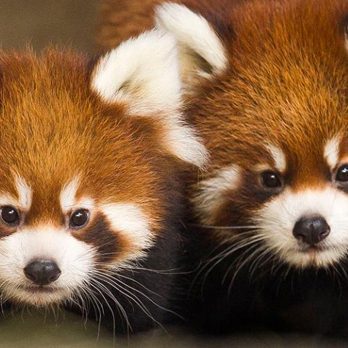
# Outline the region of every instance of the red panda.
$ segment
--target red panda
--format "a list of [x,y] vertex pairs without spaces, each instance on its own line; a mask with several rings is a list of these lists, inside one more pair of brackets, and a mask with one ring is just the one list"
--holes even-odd
[[[207,330],[221,331],[265,325],[269,328],[306,331],[327,334],[347,334],[348,273],[347,264],[348,237],[346,224],[348,216],[348,125],[348,2],[344,0],[291,0],[199,1],[182,1],[178,4],[166,3],[156,8],[153,23],[176,36],[188,92],[185,110],[191,122],[199,132],[210,155],[210,161],[198,181],[193,181],[189,194],[197,217],[198,231],[192,231],[192,254],[207,261],[194,277],[198,288],[194,309],[187,304],[190,313],[196,312],[194,319]],[[99,42],[107,44],[105,26]],[[151,25],[146,18],[144,27]]]
[[182,242],[178,230],[184,205],[182,177],[187,168],[203,165],[207,153],[192,128],[187,125],[180,111],[181,97],[175,41],[171,35],[154,30],[126,42],[94,61],[78,53],[49,49],[38,55],[30,51],[15,53],[0,52],[1,95],[0,174],[0,265],[1,299],[15,306],[47,307],[57,305],[80,311],[85,315],[93,317],[118,333],[131,333],[157,326],[165,322],[171,313],[169,307],[174,276],[160,271],[178,267],[176,255]]

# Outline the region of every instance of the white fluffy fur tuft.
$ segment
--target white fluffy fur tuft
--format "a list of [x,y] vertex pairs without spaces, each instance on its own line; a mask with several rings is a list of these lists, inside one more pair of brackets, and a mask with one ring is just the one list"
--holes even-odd
[[165,130],[164,139],[165,145],[170,152],[182,160],[200,167],[204,165],[207,159],[207,152],[192,128],[186,124],[180,111],[181,105],[181,83],[179,73],[176,43],[173,35],[157,30],[144,33],[135,39],[128,40],[102,58],[96,66],[91,84],[93,89],[105,100],[109,102],[118,102],[125,103],[130,113],[138,116],[153,117],[162,122]]
[[169,118],[163,122],[166,128],[165,137],[166,145],[170,152],[182,160],[186,162],[191,163],[196,166],[200,168],[204,167],[208,159],[208,152],[205,147],[202,143],[200,138],[192,127],[188,126],[181,115],[177,114],[176,118]]
[[100,59],[94,71],[91,83],[92,89],[96,91],[103,99],[109,102],[126,102],[134,113],[152,113],[156,111],[161,111],[175,109],[180,105],[181,91],[181,83],[179,78],[176,45],[176,41],[172,35],[158,30],[154,30],[145,33],[134,39],[130,39],[119,46]]
[[185,6],[172,3],[166,3],[156,8],[156,18],[157,26],[168,31],[173,34],[183,48],[192,52],[192,51],[208,63],[211,67],[213,74],[217,74],[225,69],[227,65],[227,59],[224,47],[222,43],[213,29],[206,19],[190,10]]

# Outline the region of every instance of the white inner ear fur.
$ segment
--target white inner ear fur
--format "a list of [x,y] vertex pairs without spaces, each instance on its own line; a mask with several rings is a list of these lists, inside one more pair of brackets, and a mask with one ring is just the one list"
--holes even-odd
[[[221,72],[227,67],[227,58],[224,46],[211,26],[206,19],[190,10],[185,6],[172,3],[166,3],[156,8],[156,22],[158,27],[166,30],[174,35],[183,51],[182,56],[184,60],[183,64],[187,64],[187,59],[195,60],[193,52],[210,65],[210,70],[213,75]],[[209,77],[210,73],[200,71],[199,73],[204,76]],[[195,68],[199,71],[200,67],[198,66]],[[198,63],[197,61],[192,63]]]
[[183,161],[202,167],[207,159],[207,151],[192,128],[186,124],[180,111],[181,105],[181,83],[179,74],[176,42],[173,35],[157,30],[144,33],[137,38],[125,42],[102,58],[96,66],[91,83],[92,89],[98,93],[102,99],[108,102],[120,102],[125,103],[130,113],[139,116],[157,118],[165,126],[164,143],[169,151]]
[[177,109],[181,102],[181,83],[179,78],[177,57],[176,42],[173,36],[162,31],[157,30],[153,30],[142,34],[137,38],[126,41],[100,59],[93,73],[93,77],[91,83],[92,89],[96,91],[104,100],[114,102],[123,102],[130,103],[130,108],[136,113],[152,113],[156,111],[161,111],[173,109]]

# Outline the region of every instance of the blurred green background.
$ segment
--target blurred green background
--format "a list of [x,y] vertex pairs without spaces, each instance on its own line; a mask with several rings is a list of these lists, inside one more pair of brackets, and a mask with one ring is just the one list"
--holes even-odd
[[95,23],[96,19],[98,0],[0,0],[0,42],[2,48],[20,48],[24,46],[29,42],[36,49],[40,49],[51,43],[68,45],[87,52],[93,52]]

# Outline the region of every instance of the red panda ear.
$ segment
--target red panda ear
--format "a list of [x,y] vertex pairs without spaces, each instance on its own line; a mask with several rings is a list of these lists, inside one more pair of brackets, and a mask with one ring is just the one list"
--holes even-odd
[[157,30],[153,30],[145,33],[136,38],[124,42],[119,46],[108,53],[98,61],[93,71],[91,85],[92,89],[98,93],[103,100],[110,102],[126,102],[135,113],[153,113],[156,111],[163,111],[169,108],[177,108],[180,103],[181,91],[181,85],[178,70],[176,42],[173,36],[167,33]]
[[146,32],[135,39],[128,40],[107,54],[98,61],[92,73],[91,88],[105,101],[111,103],[122,103],[126,105],[130,115],[134,115],[153,118],[163,126],[163,141],[166,148],[169,152],[184,161],[201,167],[205,164],[207,157],[207,152],[192,128],[186,124],[181,113],[181,84],[175,38],[170,34],[156,29],[152,31]]
[[165,3],[155,9],[157,27],[173,34],[178,42],[180,62],[183,79],[185,83],[191,84],[196,76],[203,76],[209,78],[217,74],[225,69],[227,65],[227,58],[224,46],[212,27],[204,17],[190,10],[185,6],[173,3]]

